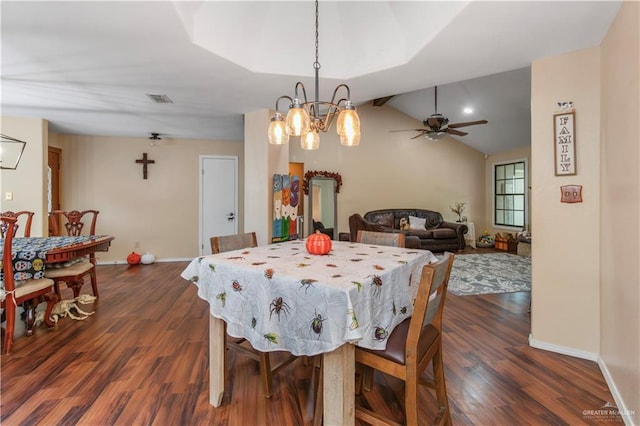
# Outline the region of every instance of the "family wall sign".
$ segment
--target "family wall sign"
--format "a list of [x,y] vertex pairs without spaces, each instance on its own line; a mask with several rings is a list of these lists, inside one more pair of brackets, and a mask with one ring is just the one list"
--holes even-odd
[[555,176],[565,176],[576,175],[576,151],[575,128],[575,111],[554,114],[554,140]]

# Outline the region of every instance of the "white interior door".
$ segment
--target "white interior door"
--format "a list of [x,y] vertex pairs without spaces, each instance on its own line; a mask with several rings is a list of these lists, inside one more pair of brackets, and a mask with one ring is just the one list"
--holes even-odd
[[211,254],[210,238],[215,235],[229,235],[238,233],[237,219],[238,209],[238,164],[238,159],[234,156],[200,156],[200,163],[201,174],[200,189],[200,255]]

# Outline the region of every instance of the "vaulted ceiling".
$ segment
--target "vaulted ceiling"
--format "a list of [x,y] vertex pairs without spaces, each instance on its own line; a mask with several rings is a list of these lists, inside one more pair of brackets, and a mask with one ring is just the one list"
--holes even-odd
[[[278,95],[292,95],[295,82],[301,80],[313,93],[314,34],[314,3],[307,1],[259,1],[55,2],[1,2],[1,114],[47,118],[53,131],[76,134],[144,137],[153,132],[172,138],[243,140],[243,113],[274,107]],[[420,121],[434,112],[434,86],[438,86],[438,110],[454,122],[487,119],[489,124],[464,128],[469,134],[458,139],[484,153],[494,153],[530,142],[530,64],[537,59],[599,45],[620,6],[620,1],[488,2],[382,1],[320,2],[319,22],[320,99],[329,99],[337,83],[349,83],[354,103],[363,104],[377,98],[395,95],[387,104]],[[157,104],[148,95],[166,95],[173,103]],[[462,108],[472,106],[474,113],[464,115]]]

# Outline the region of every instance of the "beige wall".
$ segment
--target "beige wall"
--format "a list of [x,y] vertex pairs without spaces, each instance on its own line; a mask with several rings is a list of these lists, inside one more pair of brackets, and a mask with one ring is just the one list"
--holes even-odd
[[[640,134],[638,125],[640,90],[638,80],[640,64],[638,39],[640,15],[637,2],[625,1],[601,46],[541,60],[532,65],[532,193],[534,241],[532,248],[532,292],[533,304],[531,342],[534,346],[591,359],[598,360],[619,409],[623,412],[627,424],[640,424],[640,332],[639,259],[640,175],[638,171]],[[573,101],[576,111],[577,176],[554,177],[552,142],[553,138],[553,117],[556,101]],[[560,185],[583,184],[583,203],[565,204],[559,202]]]
[[[48,124],[45,120],[37,118],[14,117],[2,116],[0,122],[0,130],[2,134],[27,142],[20,162],[16,170],[0,170],[0,211],[15,211],[26,210],[35,212],[32,223],[31,236],[40,236],[47,235],[47,152]],[[14,195],[12,200],[5,200],[6,192],[10,192]]]
[[[151,147],[147,138],[137,138],[58,135],[57,139],[63,151],[63,209],[100,209],[97,232],[116,237],[108,253],[98,253],[98,262],[123,261],[131,251],[142,252],[150,251],[159,259],[190,259],[198,255],[199,223],[199,155],[225,155],[238,157],[239,212],[243,211],[244,168],[243,163],[243,144],[238,142],[187,140],[164,138],[157,147]],[[148,165],[148,180],[142,178],[142,166],[134,161],[141,158],[144,151],[155,164]],[[244,229],[241,216],[238,230]],[[135,247],[137,241],[140,248]]]
[[[486,196],[485,203],[485,214],[486,222],[480,225],[476,224],[476,237],[478,238],[486,228],[491,236],[499,232],[510,232],[514,234],[522,231],[522,228],[493,228],[493,210],[494,206],[493,202],[494,180],[493,172],[495,164],[509,162],[513,162],[524,159],[527,159],[528,175],[528,185],[531,185],[531,146],[525,146],[487,156],[485,167],[485,192]],[[531,224],[532,215],[531,198],[529,192],[528,201],[528,210],[527,223]]]
[[640,174],[638,165],[640,161],[640,130],[639,126],[640,108],[640,45],[639,41],[640,3],[626,1],[602,44],[601,60],[602,64],[602,182],[600,268],[601,339],[600,346],[601,363],[608,372],[611,381],[628,410],[635,410],[633,424],[640,424],[640,279],[639,266],[640,252],[638,243],[640,239]]
[[[532,247],[532,337],[545,344],[572,349],[586,357],[595,359],[599,349],[599,307],[600,181],[600,61],[599,48],[592,48],[534,62],[532,66],[532,203],[535,214],[532,227],[535,231]],[[557,109],[556,102],[562,100],[573,101],[576,111],[576,154],[577,176],[554,176],[553,115]],[[560,202],[560,185],[583,184],[583,203],[569,204]]]
[[288,174],[288,152],[285,146],[276,146],[268,144],[266,131],[271,115],[267,109],[245,114],[244,121],[245,139],[244,143],[245,169],[247,175],[245,181],[245,202],[244,217],[246,230],[256,232],[259,245],[270,243],[272,238],[273,202],[273,174]]
[[[342,174],[343,185],[338,196],[338,232],[348,232],[348,217],[355,213],[363,214],[370,210],[388,208],[424,208],[441,212],[445,219],[455,221],[458,217],[448,209],[457,201],[468,203],[464,214],[471,221],[485,222],[485,162],[483,154],[451,138],[446,138],[436,142],[421,138],[411,140],[415,134],[411,132],[389,133],[390,129],[408,129],[421,127],[421,123],[388,106],[378,107],[365,105],[358,107],[361,123],[362,138],[359,147],[342,147],[334,128],[321,135],[320,149],[316,151],[302,151],[298,139],[292,137],[289,146],[289,161],[304,163],[305,172],[311,170],[335,172]],[[305,195],[305,211],[308,215],[307,199]],[[305,229],[309,228],[307,216]]]

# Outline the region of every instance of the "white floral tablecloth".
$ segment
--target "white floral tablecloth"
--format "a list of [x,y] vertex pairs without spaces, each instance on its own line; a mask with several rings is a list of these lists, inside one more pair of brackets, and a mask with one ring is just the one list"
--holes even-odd
[[180,275],[198,286],[198,296],[209,302],[212,316],[225,320],[229,335],[247,338],[255,348],[261,351],[285,350],[297,355],[314,355],[331,351],[348,342],[372,349],[384,349],[389,334],[395,326],[411,315],[413,302],[423,265],[439,260],[429,251],[334,241],[332,251],[326,256],[311,255],[306,250],[304,240],[292,241],[195,258]]

